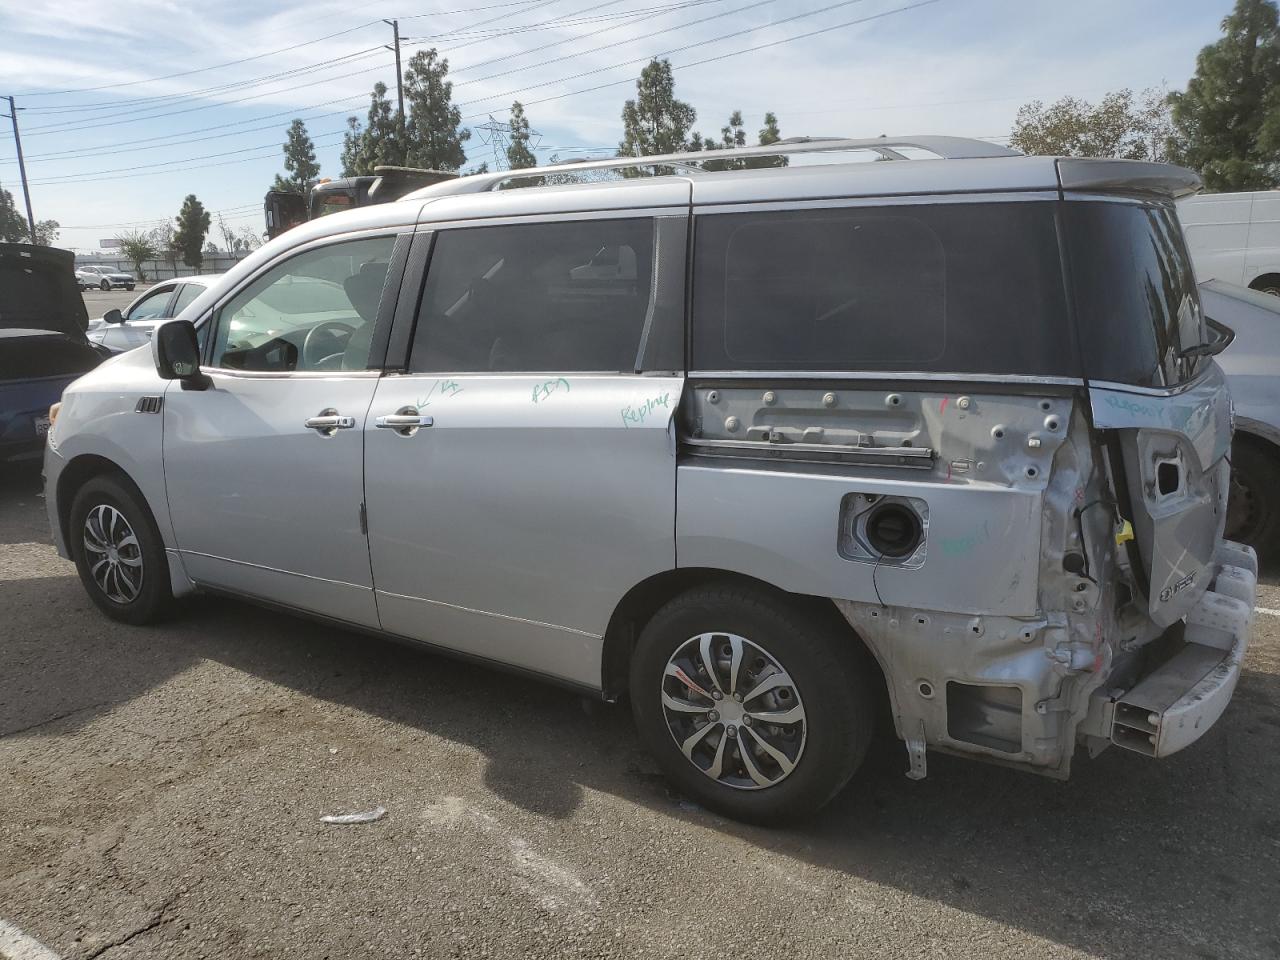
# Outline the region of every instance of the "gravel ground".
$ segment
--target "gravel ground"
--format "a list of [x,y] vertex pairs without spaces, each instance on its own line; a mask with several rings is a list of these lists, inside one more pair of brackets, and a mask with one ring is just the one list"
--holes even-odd
[[[886,742],[833,806],[803,828],[769,831],[727,822],[671,795],[638,744],[628,714],[542,685],[232,602],[198,598],[160,628],[128,628],[99,616],[49,542],[36,475],[11,473],[0,477],[0,915],[67,958],[242,957],[708,957],[1197,958],[1231,960],[1280,956],[1280,758],[1280,617],[1262,615],[1235,701],[1215,730],[1183,754],[1159,763],[1113,749],[1092,761],[1081,757],[1069,783],[931,754],[927,781],[907,781],[903,751]],[[331,827],[318,817],[379,807],[389,812],[375,823]],[[1274,574],[1259,603],[1280,610]]]

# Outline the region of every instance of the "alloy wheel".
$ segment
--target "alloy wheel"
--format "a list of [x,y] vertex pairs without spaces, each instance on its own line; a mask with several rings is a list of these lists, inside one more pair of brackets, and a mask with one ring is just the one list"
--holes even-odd
[[144,572],[141,545],[125,516],[116,508],[108,504],[99,504],[91,509],[86,516],[83,531],[85,558],[91,577],[105,596],[116,604],[128,604],[137,598],[141,590]]
[[662,680],[661,699],[665,718],[674,741],[690,763],[711,779],[735,789],[756,790],[776,785],[793,772],[803,752],[807,731],[806,713],[795,682],[778,661],[760,645],[735,634],[714,632],[688,638],[669,659]]

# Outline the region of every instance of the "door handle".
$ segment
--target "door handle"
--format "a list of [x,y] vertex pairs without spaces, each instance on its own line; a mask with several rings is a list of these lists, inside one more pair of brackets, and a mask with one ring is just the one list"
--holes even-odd
[[433,418],[429,416],[396,414],[376,417],[375,425],[379,428],[400,429],[412,427],[429,427],[433,425]]
[[401,436],[412,436],[420,428],[433,426],[433,417],[418,414],[415,408],[409,407],[402,409],[394,414],[379,416],[375,419],[375,427],[394,430]]
[[330,408],[323,411],[318,415],[309,418],[304,421],[305,428],[313,429],[325,436],[333,436],[337,430],[354,428],[355,421],[354,417],[339,415],[335,409]]

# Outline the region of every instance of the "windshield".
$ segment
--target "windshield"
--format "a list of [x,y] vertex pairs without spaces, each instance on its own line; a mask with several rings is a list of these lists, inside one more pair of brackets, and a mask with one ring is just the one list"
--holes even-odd
[[1174,386],[1195,376],[1203,359],[1185,352],[1206,341],[1201,303],[1180,226],[1171,205],[1153,203],[1081,201],[1064,204],[1077,319],[1083,350],[1086,376],[1092,379],[1149,387]]

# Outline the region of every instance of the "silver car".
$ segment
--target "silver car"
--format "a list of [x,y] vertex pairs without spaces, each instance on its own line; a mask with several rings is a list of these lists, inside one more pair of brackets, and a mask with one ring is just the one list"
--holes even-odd
[[109,291],[118,287],[122,287],[131,292],[137,283],[133,275],[110,266],[104,265],[89,265],[76,269],[76,275],[77,281],[83,290],[96,288],[105,291]]
[[90,321],[87,334],[89,340],[100,344],[115,352],[131,349],[149,342],[156,326],[178,315],[217,279],[212,275],[189,277],[157,283],[126,307],[123,311],[116,309],[109,310],[104,316]]
[[1213,359],[1230,333],[1204,319],[1172,200],[1199,187],[1194,173],[1158,163],[1027,157],[975,140],[919,138],[784,144],[738,151],[744,158],[790,156],[788,165],[710,172],[701,153],[471,176],[294,228],[234,267],[140,349],[114,358],[67,389],[49,436],[44,476],[53,537],[102,611],[125,622],[147,623],[194,590],[240,596],[553,680],[609,700],[628,697],[641,735],[679,791],[733,817],[764,823],[808,814],[843,788],[860,765],[883,703],[915,778],[925,777],[929,752],[955,754],[1066,778],[1079,744],[1164,757],[1202,738],[1229,704],[1247,647],[1257,581],[1254,551],[1224,539],[1232,413],[1223,374]]

